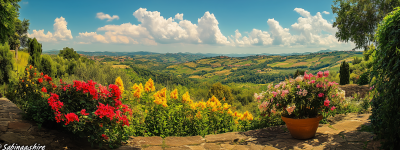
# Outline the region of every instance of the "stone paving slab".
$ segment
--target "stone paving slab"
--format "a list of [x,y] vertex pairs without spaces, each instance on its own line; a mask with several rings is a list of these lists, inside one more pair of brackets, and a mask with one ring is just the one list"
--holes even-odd
[[192,145],[198,145],[204,142],[204,139],[200,136],[196,136],[182,137],[178,137],[173,136],[169,137],[166,137],[165,140],[165,144],[169,146],[175,146]]

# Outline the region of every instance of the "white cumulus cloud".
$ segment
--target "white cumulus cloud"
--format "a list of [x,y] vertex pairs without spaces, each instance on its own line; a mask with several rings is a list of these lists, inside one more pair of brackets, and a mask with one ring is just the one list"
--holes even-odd
[[98,28],[97,31],[105,31],[105,35],[100,35],[105,38],[99,39],[97,32],[86,35],[88,33],[78,33],[81,35],[78,37],[83,39],[88,38],[88,41],[93,42],[125,43],[155,45],[159,43],[165,44],[174,43],[209,44],[225,45],[230,43],[226,37],[221,32],[218,26],[218,22],[214,14],[207,12],[200,18],[198,20],[198,24],[195,24],[188,20],[183,20],[183,14],[178,13],[174,17],[166,18],[162,17],[160,12],[156,11],[148,11],[144,8],[140,8],[134,12],[133,16],[141,23],[137,25],[126,23],[119,25],[108,25]]
[[268,32],[259,30],[257,29],[253,29],[249,34],[248,32],[248,36],[246,36],[242,37],[241,33],[237,29],[235,32],[235,36],[231,35],[231,37],[229,37],[229,41],[233,44],[230,45],[238,46],[242,47],[252,45],[271,45],[273,41],[270,34]]
[[107,19],[109,20],[107,20],[108,22],[113,20],[116,19],[117,19],[118,21],[119,17],[118,15],[113,15],[112,17],[108,14],[104,14],[103,12],[99,12],[98,14],[97,12],[96,18],[98,18],[102,20]]
[[175,16],[174,20],[183,20],[183,13],[181,14],[177,13]]
[[67,28],[67,23],[65,19],[66,18],[60,17],[61,18],[56,18],[54,22],[55,22],[53,26],[54,30],[54,34],[49,31],[48,30],[47,34],[44,33],[44,29],[40,30],[33,30],[33,34],[29,34],[28,32],[28,37],[33,38],[35,37],[38,41],[43,42],[51,42],[64,41],[68,40],[73,39],[71,32],[72,31]]
[[329,12],[325,11],[321,12],[325,14],[331,14]]

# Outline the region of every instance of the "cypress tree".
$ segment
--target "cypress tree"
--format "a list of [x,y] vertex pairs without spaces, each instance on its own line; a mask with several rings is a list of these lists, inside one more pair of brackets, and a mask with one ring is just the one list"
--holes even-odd
[[342,85],[349,84],[350,82],[350,71],[349,64],[344,61],[343,61],[340,67],[340,73],[339,78],[340,76],[340,85]]

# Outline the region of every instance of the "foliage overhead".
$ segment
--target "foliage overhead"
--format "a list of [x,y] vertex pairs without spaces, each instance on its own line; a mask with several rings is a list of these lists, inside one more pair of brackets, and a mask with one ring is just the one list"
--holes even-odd
[[20,7],[18,3],[21,1],[19,0],[1,0],[0,5],[0,44],[2,44],[8,41],[9,37],[13,36],[15,33],[15,17],[16,19],[19,15],[19,13],[18,12]]
[[355,49],[362,49],[367,50],[370,43],[374,42],[374,38],[375,30],[378,24],[383,18],[386,14],[392,11],[395,7],[400,6],[400,0],[335,0],[332,9],[333,13],[337,15],[333,24],[333,27],[337,27],[339,29],[335,35],[339,41],[349,42],[348,41],[354,42],[356,46]]

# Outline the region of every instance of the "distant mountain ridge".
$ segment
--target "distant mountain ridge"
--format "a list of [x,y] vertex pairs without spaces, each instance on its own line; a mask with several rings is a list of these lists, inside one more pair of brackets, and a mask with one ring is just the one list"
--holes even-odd
[[[181,53],[183,52],[175,53],[160,53],[143,51],[133,52],[115,52],[105,51],[101,52],[93,51],[95,52],[85,51],[75,51],[79,54],[81,54],[89,56],[99,56],[103,55],[112,56],[116,56],[135,55],[142,55],[161,54],[177,54],[192,55],[196,55],[206,57],[224,56],[233,57],[243,57],[261,55],[271,56],[272,55],[286,56],[297,55],[306,55],[314,53],[322,53],[338,51],[339,50],[332,50],[326,49],[328,50],[322,50],[315,52],[292,53],[270,54],[272,53],[251,54],[227,54],[207,53],[191,53],[187,52]],[[43,51],[44,54],[53,54],[57,55],[58,54],[60,50],[56,50],[55,49],[51,50]]]

